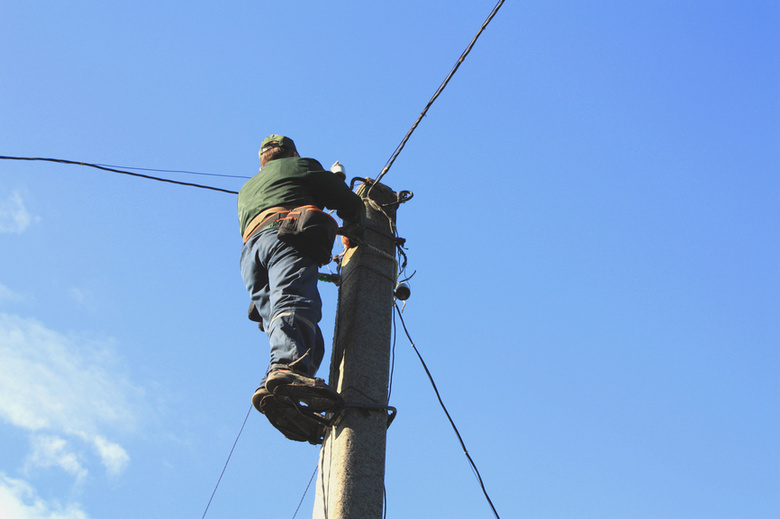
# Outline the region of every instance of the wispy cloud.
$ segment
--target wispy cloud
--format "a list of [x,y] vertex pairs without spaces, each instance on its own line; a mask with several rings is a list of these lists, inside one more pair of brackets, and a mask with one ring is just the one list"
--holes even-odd
[[19,234],[25,231],[33,221],[34,219],[27,209],[21,195],[17,190],[4,198],[0,198],[0,233],[14,233]]
[[57,467],[75,477],[77,484],[80,484],[86,476],[88,471],[83,465],[78,455],[66,439],[57,436],[49,435],[34,435],[32,438],[32,450],[26,462],[29,466],[45,468]]
[[98,436],[93,439],[93,444],[99,455],[103,464],[110,475],[117,475],[122,472],[130,460],[129,456],[125,450],[119,445],[108,440],[101,436]]
[[0,516],[4,519],[89,519],[77,504],[71,504],[64,506],[54,503],[46,503],[29,484],[22,480],[9,477],[5,474],[0,472]]
[[11,303],[26,302],[30,300],[29,296],[25,295],[15,292],[4,285],[0,283],[0,303]]
[[130,458],[124,448],[107,437],[107,432],[131,429],[137,425],[142,392],[118,368],[119,363],[109,344],[64,335],[47,328],[37,320],[0,313],[0,418],[14,426],[29,431],[31,435],[31,452],[27,459],[27,467],[57,467],[72,475],[79,481],[87,475],[85,445],[96,455],[110,475],[118,475],[127,465]]

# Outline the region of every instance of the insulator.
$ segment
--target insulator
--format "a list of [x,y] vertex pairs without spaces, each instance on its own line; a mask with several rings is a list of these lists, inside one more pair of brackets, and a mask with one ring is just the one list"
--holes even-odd
[[411,292],[410,287],[406,283],[402,282],[396,285],[394,292],[395,297],[399,300],[404,301],[410,298]]

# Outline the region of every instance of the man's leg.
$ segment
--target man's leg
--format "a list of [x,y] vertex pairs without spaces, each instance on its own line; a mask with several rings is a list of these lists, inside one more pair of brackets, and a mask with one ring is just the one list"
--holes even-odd
[[318,264],[312,259],[303,255],[292,246],[279,242],[268,262],[271,316],[268,331],[271,348],[271,364],[288,364],[297,371],[313,377],[319,367],[324,354],[324,342],[318,324],[321,318],[321,299],[317,288]]
[[302,373],[312,376],[316,373],[324,354],[324,342],[318,324],[321,318],[321,301],[317,288],[318,265],[315,261],[299,252],[294,247],[277,240],[275,227],[260,232],[248,242],[242,255],[242,276],[261,317],[270,343],[270,364],[291,365]]
[[[252,400],[255,407],[268,418],[269,422],[288,438],[317,444],[322,443],[328,413],[338,409],[343,403],[339,395],[320,379],[313,378],[324,355],[324,342],[318,323],[321,317],[321,301],[317,288],[318,264],[277,239],[275,229],[269,229],[260,232],[245,245],[241,261],[242,275],[269,337],[271,364]],[[289,367],[307,376],[302,377],[289,369]],[[271,369],[283,365],[285,369]]]

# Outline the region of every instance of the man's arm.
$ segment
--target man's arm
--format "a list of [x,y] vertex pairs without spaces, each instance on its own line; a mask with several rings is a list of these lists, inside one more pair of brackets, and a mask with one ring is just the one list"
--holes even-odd
[[360,196],[351,191],[344,181],[329,171],[322,170],[312,173],[312,178],[314,182],[313,189],[318,199],[325,207],[336,210],[337,214],[343,221],[342,233],[360,239],[364,239],[366,217],[364,203]]

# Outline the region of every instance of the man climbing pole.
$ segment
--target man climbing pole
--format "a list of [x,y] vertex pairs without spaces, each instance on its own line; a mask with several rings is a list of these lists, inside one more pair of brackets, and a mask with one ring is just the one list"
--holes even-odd
[[[320,444],[324,433],[322,414],[338,406],[341,397],[322,380],[314,377],[324,355],[324,341],[318,324],[321,318],[321,300],[317,289],[318,267],[330,261],[333,242],[337,232],[347,237],[362,239],[365,227],[365,209],[362,199],[350,190],[341,178],[326,170],[314,159],[300,157],[292,140],[282,135],[271,135],[262,141],[259,153],[261,170],[242,187],[238,196],[238,209],[241,233],[244,241],[241,258],[242,277],[251,298],[250,315],[268,335],[270,344],[270,365],[251,401],[288,439]],[[340,231],[336,221],[323,208],[335,209],[344,223]]]

